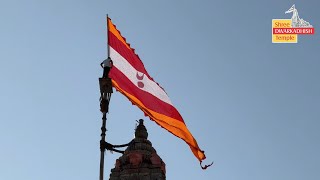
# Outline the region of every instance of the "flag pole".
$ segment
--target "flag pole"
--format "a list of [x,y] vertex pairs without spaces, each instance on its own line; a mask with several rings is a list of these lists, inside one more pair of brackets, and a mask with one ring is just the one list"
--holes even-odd
[[110,48],[108,43],[109,41],[109,37],[108,36],[109,32],[108,34],[109,26],[108,20],[109,18],[107,13],[106,17],[107,15],[107,47],[108,59],[110,56]]
[[[100,173],[99,180],[103,180],[104,179],[103,175],[104,177],[104,161],[105,149],[100,147]],[[106,112],[103,112],[102,122],[101,133],[101,141],[105,141],[105,139],[106,133],[105,135],[106,129]]]
[[[106,140],[106,123],[107,117],[106,117],[109,110],[109,104],[113,90],[112,92],[112,86],[111,79],[107,77],[101,77],[103,78],[99,78],[100,91],[101,95],[100,100],[100,110],[102,113],[103,114],[102,119],[101,136],[100,145],[100,169],[99,180],[103,180],[104,178],[104,165],[105,153],[105,149],[101,144],[105,142]],[[108,37],[108,31],[109,27],[108,22],[108,14],[106,15],[107,19],[107,39]],[[108,43],[107,42],[107,47],[108,47],[107,51],[108,55],[108,59],[110,56],[110,52]]]

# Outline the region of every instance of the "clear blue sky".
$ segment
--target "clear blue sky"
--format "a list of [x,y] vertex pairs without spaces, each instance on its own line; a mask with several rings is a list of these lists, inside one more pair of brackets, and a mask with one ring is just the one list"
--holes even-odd
[[[97,180],[99,173],[99,147],[101,120],[98,79],[103,74],[99,64],[106,56],[106,21],[105,17],[107,13],[142,59],[149,73],[166,91],[207,156],[206,164],[215,161],[215,165],[206,171],[201,170],[197,160],[185,143],[143,116],[142,112],[119,93],[113,93],[107,124],[107,141],[116,144],[128,143],[133,137],[136,119],[144,118],[149,132],[149,138],[166,164],[168,180],[215,180],[316,180],[320,179],[320,80],[319,35],[320,27],[319,0],[302,1],[278,0],[262,1],[224,1],[220,0],[186,1],[171,1],[125,0],[119,1],[49,0],[1,0],[0,5],[0,83],[0,180],[67,180],[71,179],[84,180]],[[291,14],[283,14],[295,3],[301,18],[310,22],[316,29],[316,35],[299,36],[298,44],[271,44],[271,19],[291,18]],[[108,177],[118,155],[107,152],[106,159],[105,176]]]

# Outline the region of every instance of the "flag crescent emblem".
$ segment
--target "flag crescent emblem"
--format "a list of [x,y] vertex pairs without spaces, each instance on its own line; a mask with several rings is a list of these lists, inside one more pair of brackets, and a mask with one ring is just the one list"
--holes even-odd
[[142,74],[141,77],[137,71],[136,76],[139,81],[138,80],[137,84],[139,88],[143,88],[144,87],[144,83],[140,81],[143,80],[144,76],[143,72]]
[[143,80],[144,76],[143,72],[141,76],[140,76],[138,72],[137,72],[136,76],[138,80]]

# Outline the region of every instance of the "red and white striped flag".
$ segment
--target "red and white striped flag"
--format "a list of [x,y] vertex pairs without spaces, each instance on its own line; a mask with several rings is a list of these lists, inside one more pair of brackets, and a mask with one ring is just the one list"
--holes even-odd
[[[137,106],[148,116],[159,125],[184,141],[189,145],[193,153],[200,162],[206,158],[204,152],[199,147],[196,141],[187,128],[181,115],[173,105],[165,91],[150,77],[138,55],[136,55],[134,51],[126,41],[126,40],[120,33],[112,22],[110,18],[107,18],[108,28],[108,42],[110,58],[113,60],[113,66],[110,71],[109,76],[112,80],[112,83],[115,88],[129,99],[133,104]],[[202,168],[208,167],[206,166]]]

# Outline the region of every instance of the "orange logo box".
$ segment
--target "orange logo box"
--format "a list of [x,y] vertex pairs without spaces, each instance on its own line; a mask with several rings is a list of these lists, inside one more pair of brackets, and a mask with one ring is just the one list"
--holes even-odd
[[274,34],[273,28],[292,28],[292,23],[291,19],[272,19],[272,43],[297,43],[298,41],[298,35],[296,34]]

